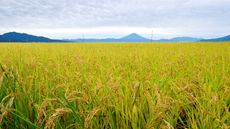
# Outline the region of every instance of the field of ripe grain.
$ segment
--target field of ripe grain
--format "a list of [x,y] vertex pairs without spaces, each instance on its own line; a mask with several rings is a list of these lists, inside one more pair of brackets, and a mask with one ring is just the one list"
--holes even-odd
[[0,128],[4,129],[17,128],[39,129],[42,128],[48,129],[52,128],[63,129],[67,128],[86,129],[135,129],[174,128],[178,129],[187,128],[200,128],[204,129],[221,128],[226,129],[230,128],[230,43],[181,43],[127,44],[123,43],[115,44],[105,44],[101,43],[93,44],[30,44],[0,44]]

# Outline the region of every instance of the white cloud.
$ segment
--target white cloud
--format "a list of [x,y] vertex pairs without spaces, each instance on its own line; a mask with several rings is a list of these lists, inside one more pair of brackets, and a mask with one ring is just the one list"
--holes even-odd
[[230,33],[230,1],[228,0],[160,0],[99,0],[35,0],[1,0],[0,3],[0,32],[3,33],[7,31],[23,31],[42,35],[43,34],[47,34],[51,37],[69,37],[83,33],[98,37],[98,32],[102,35],[120,35],[134,31],[138,33],[146,35],[153,30],[159,36],[155,38],[167,36],[175,36],[184,35],[202,37],[209,37],[228,34]]

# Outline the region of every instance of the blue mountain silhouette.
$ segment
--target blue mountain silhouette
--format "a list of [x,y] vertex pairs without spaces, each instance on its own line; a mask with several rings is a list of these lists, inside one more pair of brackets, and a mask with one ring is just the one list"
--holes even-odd
[[131,33],[133,34],[130,34],[124,37],[115,39],[116,38],[112,38],[98,39],[71,39],[67,41],[80,42],[194,42],[199,41],[202,39],[200,38],[184,37],[178,37],[170,39],[166,39],[152,40],[141,36],[135,33]]
[[178,37],[170,39],[166,39],[152,40],[141,36],[135,33],[130,34],[121,38],[114,38],[96,39],[77,39],[61,40],[51,39],[46,37],[40,36],[36,36],[24,33],[10,32],[2,35],[0,35],[0,42],[189,42],[204,41],[211,42],[226,41],[230,41],[230,35],[224,37],[212,39],[205,39],[189,37]]
[[97,39],[71,39],[67,41],[82,42],[147,42],[151,40],[146,38],[145,38],[135,33],[131,33],[133,34],[130,34],[124,37],[120,38],[113,38]]
[[0,35],[0,42],[59,42],[63,40],[55,40],[40,36],[36,36],[27,34],[25,33],[9,32],[10,33],[6,33],[2,35]]
[[131,33],[133,34],[130,34],[122,38],[118,39],[120,41],[133,42],[147,42],[152,40],[143,37],[135,33]]
[[230,35],[222,37],[219,38],[209,39],[200,40],[202,41],[207,42],[219,42],[230,41]]

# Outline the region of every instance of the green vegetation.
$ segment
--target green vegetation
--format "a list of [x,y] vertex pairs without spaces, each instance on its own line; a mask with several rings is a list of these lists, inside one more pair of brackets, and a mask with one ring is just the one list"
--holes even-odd
[[68,128],[75,128],[79,129],[84,128],[101,129],[105,128],[120,129],[132,129],[175,128],[179,129],[186,128],[198,128],[205,129],[220,128],[229,129],[230,127],[230,43],[188,43],[130,44],[105,44],[101,43],[93,44],[30,44],[0,44],[0,128],[4,129],[17,128],[39,129],[42,128],[48,129],[53,128],[61,129]]

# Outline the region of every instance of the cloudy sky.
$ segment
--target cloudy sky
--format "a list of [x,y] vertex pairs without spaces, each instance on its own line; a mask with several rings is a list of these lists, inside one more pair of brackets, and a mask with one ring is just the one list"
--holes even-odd
[[153,31],[154,39],[164,38],[168,38],[176,36],[189,36],[209,38],[212,37],[218,37],[230,34],[230,0],[0,0],[0,34],[11,31],[15,31],[46,36],[53,38],[75,38],[88,37],[92,38],[111,37],[119,37],[131,33],[138,33],[146,37],[150,37]]

